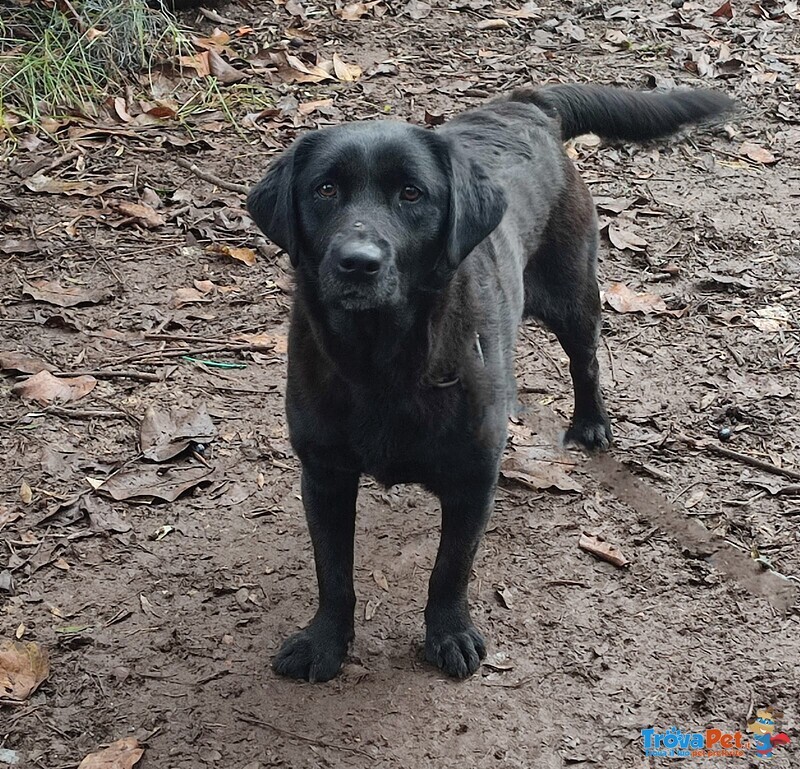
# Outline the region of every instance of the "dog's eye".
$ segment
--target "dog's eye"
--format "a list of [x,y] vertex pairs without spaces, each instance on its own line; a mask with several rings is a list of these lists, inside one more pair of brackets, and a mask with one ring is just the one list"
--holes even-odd
[[420,189],[412,185],[407,185],[402,188],[400,195],[401,200],[409,202],[416,202],[423,195]]
[[336,185],[330,182],[326,182],[317,187],[316,191],[321,197],[328,198],[332,198],[336,196],[337,192]]

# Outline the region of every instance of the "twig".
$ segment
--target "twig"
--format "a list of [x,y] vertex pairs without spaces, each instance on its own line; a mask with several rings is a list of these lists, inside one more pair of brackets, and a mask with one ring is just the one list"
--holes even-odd
[[374,760],[373,755],[361,749],[345,745],[328,742],[324,740],[303,735],[277,726],[267,721],[255,717],[243,711],[234,709],[237,714],[247,723],[257,726],[270,729],[277,733],[295,740],[332,749],[350,752],[361,755]]
[[129,419],[129,415],[122,411],[106,410],[88,410],[70,409],[58,407],[49,407],[44,413],[50,413],[61,416],[79,419],[106,418],[112,418]]
[[703,442],[685,435],[678,435],[679,439],[685,443],[695,448],[702,449],[708,452],[739,461],[745,464],[771,474],[785,477],[793,480],[800,481],[800,471],[779,467],[773,464],[713,443]]
[[53,376],[60,377],[87,376],[92,376],[101,379],[126,378],[150,382],[159,382],[163,379],[159,374],[129,370],[81,370],[77,371],[60,371],[50,372]]
[[249,186],[225,180],[199,168],[197,165],[181,157],[173,158],[179,166],[191,172],[201,179],[224,189],[246,195],[250,190]]
[[196,349],[189,348],[178,350],[153,350],[130,356],[114,362],[118,364],[136,361],[143,365],[152,365],[158,363],[161,359],[181,357],[185,356],[196,357],[214,352],[257,351],[272,351],[275,346],[267,344],[227,343],[218,345]]

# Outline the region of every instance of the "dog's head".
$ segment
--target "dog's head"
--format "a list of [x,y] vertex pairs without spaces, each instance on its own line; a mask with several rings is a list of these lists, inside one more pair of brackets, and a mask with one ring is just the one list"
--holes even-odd
[[464,155],[446,136],[399,122],[377,121],[314,131],[301,138],[278,159],[249,194],[247,204],[254,221],[267,236],[288,253],[293,264],[314,286],[324,304],[346,310],[389,308],[406,303],[413,292],[442,285],[466,256],[499,225],[507,205],[502,191],[489,180],[479,164]]

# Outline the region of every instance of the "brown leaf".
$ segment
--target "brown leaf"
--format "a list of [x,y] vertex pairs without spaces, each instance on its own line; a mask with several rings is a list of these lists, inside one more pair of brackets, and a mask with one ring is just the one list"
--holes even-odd
[[284,83],[317,83],[327,80],[334,79],[333,75],[320,67],[307,65],[296,56],[280,51],[269,53],[270,60],[277,66],[277,74]]
[[136,465],[117,473],[99,487],[99,491],[107,493],[116,501],[122,501],[139,498],[158,499],[172,503],[183,493],[203,483],[209,483],[215,480],[214,470],[203,466],[165,467],[158,465]]
[[30,254],[39,251],[39,248],[34,240],[29,238],[20,239],[7,237],[0,240],[0,253],[8,255],[17,254]]
[[28,505],[32,502],[33,498],[33,494],[32,490],[30,486],[27,482],[23,480],[20,486],[19,493],[19,497],[23,504]]
[[65,287],[54,281],[39,280],[31,283],[23,283],[22,294],[29,296],[35,300],[62,307],[71,307],[83,304],[97,304],[110,297],[110,292],[106,289],[88,289],[75,286]]
[[0,642],[0,698],[18,701],[22,701],[28,698],[48,676],[50,671],[49,660],[46,650],[38,644],[33,642],[22,643],[18,641],[4,640]]
[[343,20],[354,21],[358,20],[369,12],[369,9],[365,3],[357,2],[346,4],[338,13],[338,14]]
[[194,409],[188,410],[174,409],[169,412],[157,411],[152,405],[147,409],[140,430],[140,444],[143,458],[157,462],[163,462],[176,456],[184,451],[193,443],[207,443],[214,439],[216,430],[203,404]]
[[338,54],[333,54],[333,64],[334,72],[338,80],[345,82],[355,82],[362,74],[362,69],[357,65],[351,65],[347,64],[340,58]]
[[543,490],[555,488],[562,491],[572,491],[579,492],[583,489],[579,482],[569,476],[568,472],[573,469],[574,463],[565,455],[549,455],[533,448],[526,448],[525,450],[515,451],[509,456],[503,459],[501,466],[501,474],[504,478],[516,481],[533,490]]
[[368,600],[365,609],[365,620],[368,621],[374,617],[376,612],[378,608],[382,603],[381,599],[372,598]]
[[44,406],[54,403],[64,403],[77,400],[86,396],[93,390],[97,383],[95,378],[87,375],[75,377],[56,377],[45,370],[43,370],[24,381],[16,384],[12,388],[12,392],[25,400],[33,400]]
[[44,370],[54,370],[52,366],[37,358],[29,356],[16,352],[8,352],[0,351],[0,370],[13,371],[29,374],[35,374]]
[[333,100],[332,98],[310,101],[298,104],[297,110],[302,115],[308,115],[319,109],[331,108],[333,104]]
[[154,210],[151,206],[145,203],[134,203],[126,201],[109,201],[109,205],[127,217],[132,218],[144,226],[150,229],[154,229],[162,226],[166,224],[165,218]]
[[210,73],[211,75],[224,84],[230,84],[242,81],[248,78],[247,74],[237,69],[224,60],[214,49],[207,50]]
[[496,30],[508,28],[510,27],[510,23],[506,19],[496,18],[491,19],[484,19],[477,23],[476,28],[482,30]]
[[495,11],[498,15],[524,19],[541,18],[542,14],[541,10],[534,2],[528,1],[519,9],[504,9]]
[[640,312],[647,314],[658,312],[668,312],[664,299],[656,294],[648,293],[636,293],[623,284],[615,283],[608,287],[604,293],[605,302],[617,312],[624,313]]
[[775,155],[765,148],[755,143],[747,142],[743,142],[739,149],[740,153],[746,156],[755,162],[767,165],[777,162]]
[[275,352],[281,354],[287,353],[288,349],[288,340],[285,333],[275,333],[261,332],[263,333],[245,334],[241,334],[234,338],[238,341],[243,341],[255,346],[262,346],[270,348]]
[[380,570],[375,570],[372,572],[372,576],[375,582],[380,588],[386,592],[389,592],[389,588],[387,579],[384,573]]
[[585,533],[581,534],[579,541],[579,548],[594,555],[599,558],[609,562],[618,567],[624,567],[630,563],[617,547],[605,541],[602,536]]
[[402,11],[414,20],[420,20],[430,15],[432,9],[431,5],[423,0],[410,0]]
[[495,588],[495,594],[500,603],[507,609],[511,610],[513,607],[513,597],[509,588],[504,585],[497,585]]
[[428,110],[425,110],[424,117],[424,122],[428,125],[435,126],[444,124],[447,121],[444,115],[430,113]]
[[144,749],[135,737],[127,737],[113,743],[106,748],[92,753],[86,756],[79,765],[78,769],[132,769],[144,754]]
[[731,2],[731,0],[726,0],[720,7],[711,14],[712,17],[719,18],[732,19],[734,14]]
[[205,293],[193,287],[184,287],[176,290],[169,302],[170,308],[178,309],[188,304],[197,303],[204,303],[211,302],[212,298]]
[[204,51],[191,55],[181,56],[177,57],[178,64],[182,67],[194,69],[198,77],[207,77],[211,72],[208,51]]
[[110,182],[102,184],[85,181],[70,181],[57,179],[38,173],[25,180],[23,184],[31,191],[39,193],[62,194],[70,196],[77,195],[87,197],[95,197],[105,194],[111,190],[126,186],[126,182]]
[[233,247],[223,244],[213,244],[205,248],[206,253],[227,256],[237,260],[251,267],[256,264],[256,253],[252,249],[244,247]]
[[635,251],[643,251],[647,246],[647,242],[643,239],[634,233],[620,228],[614,224],[610,224],[608,228],[608,233],[609,239],[614,246],[620,250],[629,249]]

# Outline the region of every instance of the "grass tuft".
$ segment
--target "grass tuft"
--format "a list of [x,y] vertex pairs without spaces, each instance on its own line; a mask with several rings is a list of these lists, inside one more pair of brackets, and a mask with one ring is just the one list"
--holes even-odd
[[0,0],[0,132],[12,126],[36,128],[44,117],[54,117],[76,111],[91,115],[95,113],[94,104],[131,81],[138,72],[150,70],[156,63],[190,49],[189,41],[180,29],[174,16],[163,4],[151,8],[146,0],[74,0],[51,5],[35,0],[25,5],[19,0]]

